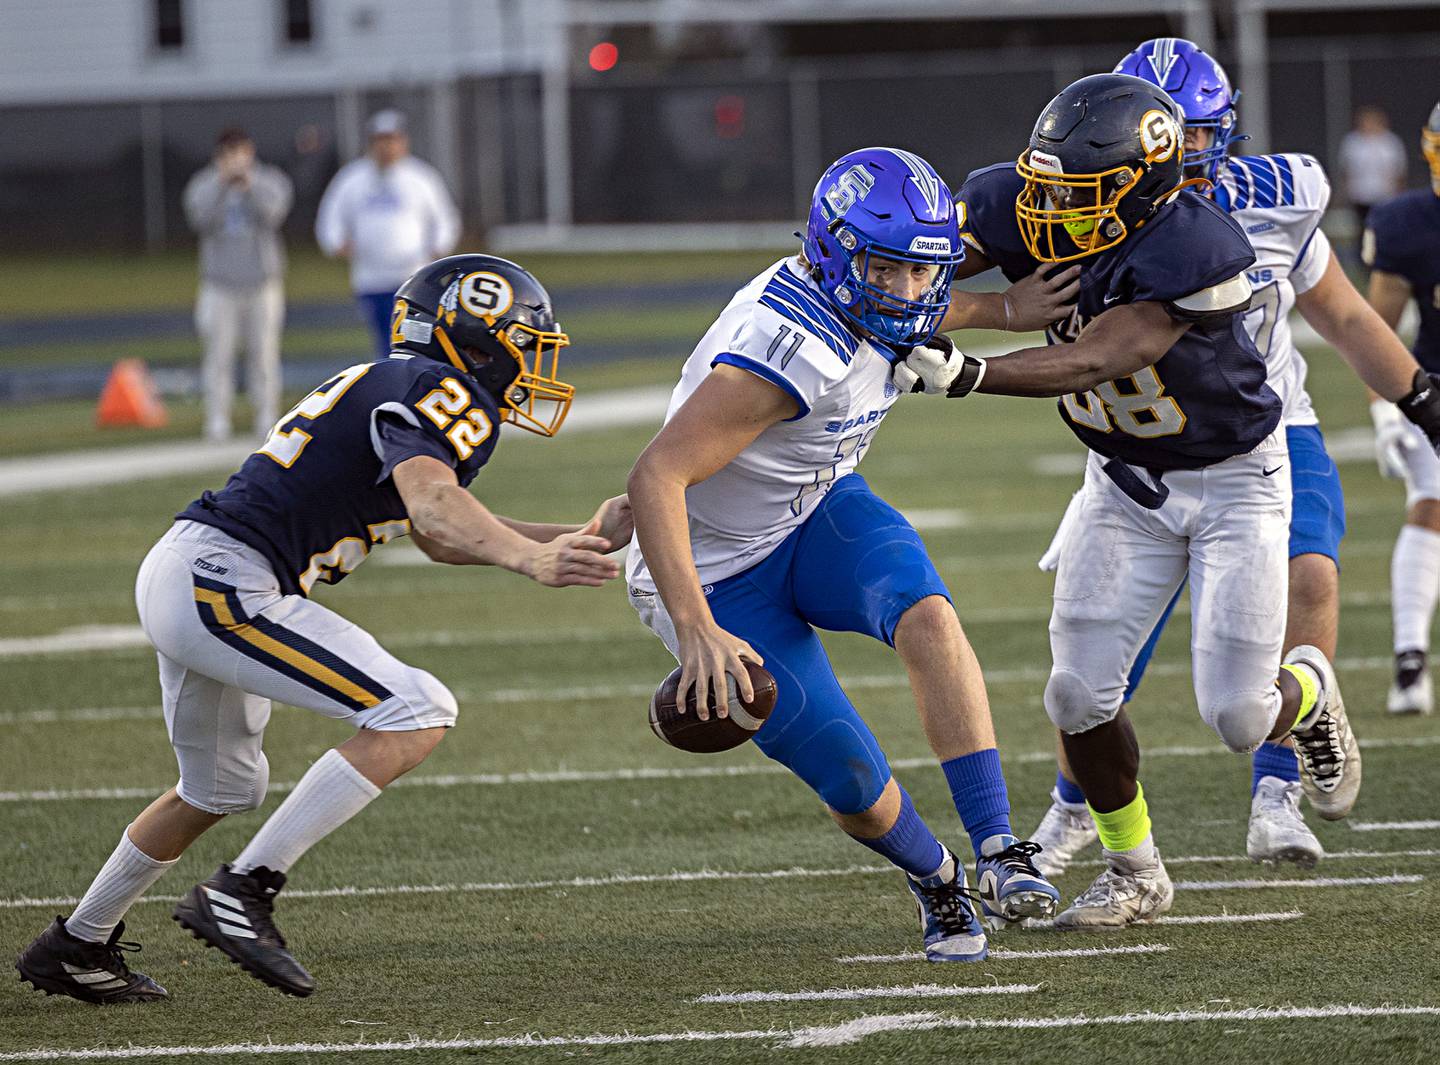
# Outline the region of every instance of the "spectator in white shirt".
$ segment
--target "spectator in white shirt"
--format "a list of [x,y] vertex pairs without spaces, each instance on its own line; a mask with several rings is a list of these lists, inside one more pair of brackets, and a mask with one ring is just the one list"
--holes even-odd
[[317,242],[326,254],[350,260],[352,290],[375,339],[377,357],[386,358],[391,348],[391,314],[395,290],[418,268],[453,251],[460,234],[460,215],[436,169],[411,155],[404,114],[388,109],[373,114],[367,124],[368,154],[341,167],[330,183],[320,203],[316,225]]
[[1389,127],[1388,116],[1380,107],[1363,106],[1357,109],[1354,128],[1343,136],[1340,147],[1340,166],[1344,177],[1347,197],[1357,214],[1362,232],[1370,208],[1396,195],[1404,189],[1407,166],[1406,150],[1402,141]]

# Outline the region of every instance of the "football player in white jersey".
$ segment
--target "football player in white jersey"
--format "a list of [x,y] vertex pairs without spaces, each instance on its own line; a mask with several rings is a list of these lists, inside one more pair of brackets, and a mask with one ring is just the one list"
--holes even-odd
[[[1292,494],[1288,612],[1284,651],[1310,644],[1333,660],[1338,637],[1338,547],[1346,528],[1338,470],[1327,453],[1306,385],[1307,363],[1295,345],[1288,319],[1294,308],[1337,350],[1372,389],[1397,400],[1386,404],[1395,415],[1427,416],[1414,402],[1423,390],[1418,364],[1347,279],[1320,227],[1331,191],[1323,169],[1311,155],[1285,154],[1233,157],[1227,151],[1237,137],[1235,99],[1225,72],[1215,60],[1186,39],[1162,38],[1144,42],[1121,61],[1116,70],[1157,84],[1177,102],[1186,117],[1185,164],[1187,175],[1212,182],[1211,196],[1243,227],[1257,258],[1247,272],[1254,293],[1243,323],[1266,361],[1269,386],[1279,395],[1290,461]],[[1323,857],[1323,848],[1301,816],[1299,771],[1291,740],[1264,743],[1252,756],[1252,798],[1246,853],[1256,862],[1293,862],[1309,869]],[[1043,848],[1036,865],[1050,877],[1062,872],[1077,852],[1098,839],[1079,789],[1067,775],[1062,751],[1051,807],[1033,837]],[[1168,609],[1132,667],[1125,699],[1133,696],[1169,614]],[[1053,570],[1065,524],[1042,565]]]
[[[949,191],[930,165],[906,150],[871,148],[849,153],[828,168],[817,184],[801,254],[777,262],[739,291],[687,360],[661,431],[638,459],[628,483],[637,528],[627,572],[631,603],[681,663],[679,702],[690,690],[719,693],[717,713],[726,714],[727,692],[751,696],[744,658],[764,665],[777,678],[778,703],[754,742],[816,791],[844,832],[901,868],[918,903],[927,958],[936,961],[979,961],[988,953],[981,917],[993,924],[1053,914],[1059,894],[1033,867],[1034,846],[1014,837],[983,678],[943,584],[915,531],[901,514],[875,495],[855,470],[899,393],[891,381],[892,364],[930,339],[946,310],[953,271],[963,256]],[[895,647],[908,671],[922,724],[974,848],[981,915],[973,909],[963,861],[938,842],[892,774],[879,745],[835,677],[815,629],[862,632]]]

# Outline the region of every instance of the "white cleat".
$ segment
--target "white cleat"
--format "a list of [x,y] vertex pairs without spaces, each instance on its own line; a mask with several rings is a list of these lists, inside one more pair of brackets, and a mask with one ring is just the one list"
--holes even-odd
[[1419,650],[1412,650],[1396,654],[1394,676],[1387,697],[1387,711],[1394,715],[1429,714],[1433,711],[1433,689],[1432,680],[1428,670],[1426,652]]
[[1252,799],[1246,847],[1248,857],[1254,862],[1268,864],[1291,863],[1305,869],[1313,869],[1324,856],[1323,847],[1304,821],[1299,806],[1302,789],[1298,782],[1289,782],[1273,777],[1263,777]]
[[1285,655],[1285,664],[1305,665],[1319,677],[1321,689],[1315,708],[1309,716],[1305,726],[1292,729],[1305,794],[1318,814],[1326,820],[1338,820],[1350,813],[1360,790],[1362,771],[1360,751],[1346,714],[1337,679],[1329,659],[1318,649],[1309,645],[1300,645]]
[[1156,851],[1153,865],[1139,865],[1127,856],[1106,850],[1104,854],[1107,866],[1073,904],[1055,919],[1054,929],[1064,931],[1117,931],[1135,924],[1147,923],[1169,911],[1173,903],[1174,887]]
[[1034,865],[1046,879],[1052,880],[1064,872],[1080,851],[1098,841],[1098,832],[1086,806],[1069,804],[1062,801],[1056,788],[1051,790],[1052,804],[1031,836],[1030,840],[1042,848],[1033,858]]

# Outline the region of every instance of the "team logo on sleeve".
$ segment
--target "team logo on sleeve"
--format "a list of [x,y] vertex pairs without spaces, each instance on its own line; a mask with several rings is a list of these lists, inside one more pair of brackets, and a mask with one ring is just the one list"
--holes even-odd
[[1168,161],[1181,147],[1183,140],[1179,125],[1174,116],[1164,110],[1154,109],[1145,113],[1141,120],[1139,132],[1142,144],[1146,152],[1147,160],[1154,162]]
[[472,315],[491,322],[509,310],[514,301],[514,291],[509,281],[498,274],[490,272],[476,272],[465,276],[458,282],[458,302]]

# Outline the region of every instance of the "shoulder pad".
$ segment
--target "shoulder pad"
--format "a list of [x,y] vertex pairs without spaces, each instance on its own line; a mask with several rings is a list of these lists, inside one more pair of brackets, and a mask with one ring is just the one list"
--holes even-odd
[[1245,271],[1217,284],[1164,304],[1167,311],[1176,321],[1202,321],[1207,319],[1227,316],[1248,308],[1253,290]]

